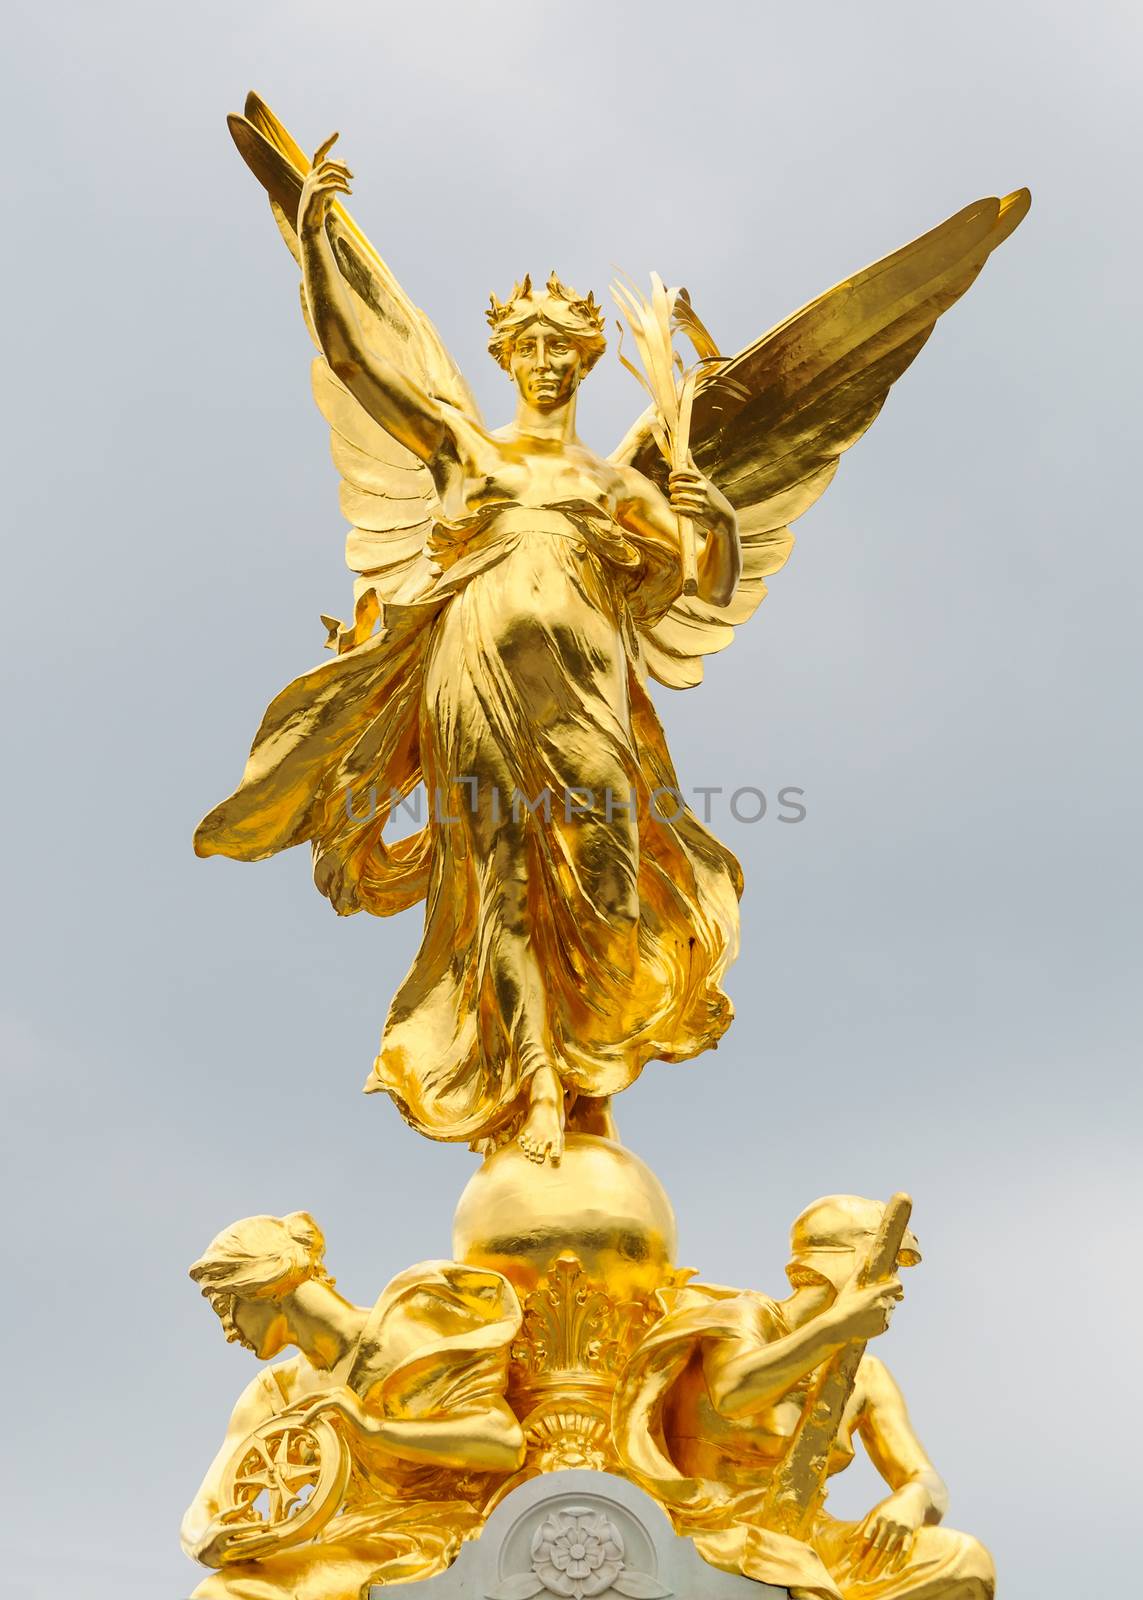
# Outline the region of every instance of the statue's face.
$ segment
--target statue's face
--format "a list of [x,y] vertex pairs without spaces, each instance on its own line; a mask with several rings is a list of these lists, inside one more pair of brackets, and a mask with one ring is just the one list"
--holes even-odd
[[552,410],[570,400],[582,375],[582,359],[579,349],[568,336],[552,324],[538,320],[523,329],[512,345],[511,372],[522,398],[541,412]]
[[269,1301],[236,1297],[231,1306],[229,1320],[235,1340],[264,1360],[271,1359],[292,1343],[286,1317],[281,1307]]

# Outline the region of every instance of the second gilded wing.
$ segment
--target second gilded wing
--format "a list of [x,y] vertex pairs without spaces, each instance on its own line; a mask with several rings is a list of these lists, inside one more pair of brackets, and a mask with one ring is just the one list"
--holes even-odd
[[[704,656],[723,649],[767,594],[765,579],[784,564],[795,541],[788,526],[818,499],[834,477],[841,456],[873,423],[890,389],[922,348],[941,314],[969,289],[990,253],[1012,233],[1030,209],[1030,191],[1021,188],[1003,199],[981,198],[914,241],[817,297],[728,361],[708,361],[694,396],[690,445],[698,467],[722,489],[737,510],[743,550],[743,575],[732,605],[721,609],[695,598],[679,598],[664,618],[641,633],[647,671],[661,683],[681,689],[702,681]],[[645,413],[611,457],[634,467],[663,484],[666,472]]]

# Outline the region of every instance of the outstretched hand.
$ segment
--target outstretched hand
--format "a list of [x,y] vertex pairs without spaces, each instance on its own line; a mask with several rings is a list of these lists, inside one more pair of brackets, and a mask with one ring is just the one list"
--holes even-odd
[[318,230],[324,226],[331,205],[338,194],[351,194],[350,181],[353,175],[347,165],[342,162],[328,159],[328,153],[340,135],[335,132],[319,146],[314,155],[311,169],[304,179],[298,209],[297,226],[299,234]]

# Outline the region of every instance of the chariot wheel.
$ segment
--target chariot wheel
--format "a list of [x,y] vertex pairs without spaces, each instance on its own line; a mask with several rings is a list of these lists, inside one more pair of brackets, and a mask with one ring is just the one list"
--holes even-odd
[[288,1416],[278,1416],[259,1425],[233,1454],[223,1473],[219,1494],[220,1515],[229,1527],[262,1535],[257,1544],[268,1553],[293,1547],[314,1537],[335,1515],[342,1500],[350,1474],[350,1456],[344,1440],[331,1421],[321,1416],[306,1425]]

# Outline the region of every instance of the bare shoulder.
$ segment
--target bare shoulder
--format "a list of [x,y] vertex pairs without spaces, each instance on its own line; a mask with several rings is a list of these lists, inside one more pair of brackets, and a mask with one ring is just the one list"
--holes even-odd
[[299,1387],[300,1359],[295,1358],[261,1370],[254,1375],[240,1395],[232,1411],[228,1431],[233,1434],[247,1434],[262,1423],[277,1415],[290,1404]]
[[757,1349],[774,1343],[789,1331],[775,1302],[758,1291],[743,1290],[711,1299],[711,1330],[704,1335],[703,1344],[716,1366],[732,1361],[748,1349]]
[[435,402],[439,408],[442,423],[458,454],[462,457],[471,457],[500,450],[503,446],[497,432],[491,432],[461,409],[438,398]]
[[275,1406],[276,1388],[271,1372],[264,1370],[258,1372],[247,1384],[239,1396],[232,1410],[228,1430],[232,1434],[247,1433],[275,1414],[281,1403]]
[[630,503],[641,504],[651,503],[661,498],[655,485],[640,471],[632,465],[603,462],[602,464],[613,476],[616,489],[620,498]]

